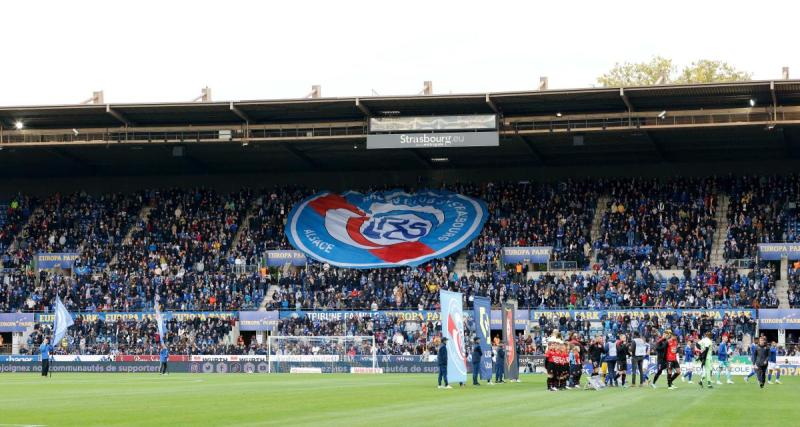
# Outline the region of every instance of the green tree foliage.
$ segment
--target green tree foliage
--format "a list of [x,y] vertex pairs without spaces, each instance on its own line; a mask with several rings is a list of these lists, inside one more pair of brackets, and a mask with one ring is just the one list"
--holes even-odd
[[658,84],[688,84],[744,81],[752,79],[752,73],[738,70],[733,66],[723,61],[709,60],[704,59],[693,62],[679,71],[671,59],[656,56],[647,62],[635,63],[618,63],[609,71],[596,79],[602,86],[612,87],[646,86]]

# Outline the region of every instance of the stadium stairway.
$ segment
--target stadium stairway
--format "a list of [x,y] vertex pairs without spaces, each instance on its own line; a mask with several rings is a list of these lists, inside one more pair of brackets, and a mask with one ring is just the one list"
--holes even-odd
[[721,193],[718,196],[717,204],[718,208],[716,214],[715,220],[717,225],[715,234],[712,245],[710,260],[712,265],[724,265],[725,261],[724,257],[725,243],[727,237],[728,225],[728,219],[727,215],[729,207],[729,195]]
[[[132,242],[132,237],[134,233],[142,229],[141,225],[145,222],[152,208],[151,206],[143,206],[138,215],[140,221],[131,226],[128,232],[123,240],[123,245],[130,245]],[[117,255],[115,255],[109,263],[108,266],[111,267],[117,263]]]
[[271,285],[268,289],[266,293],[264,298],[263,298],[259,307],[258,311],[266,311],[267,302],[273,300],[273,299],[274,294],[278,291],[279,287],[276,285]]
[[788,279],[783,278],[776,281],[775,291],[779,302],[778,309],[789,309],[790,307],[788,297],[789,285]]
[[460,277],[469,274],[467,260],[467,250],[463,250],[458,253],[458,256],[454,268],[454,272],[458,274]]
[[[36,208],[29,216],[26,223],[20,230],[17,237],[21,238],[25,230],[31,227],[33,221],[35,217],[39,215],[43,212],[43,208]],[[10,253],[17,250],[17,239],[14,239],[10,244],[7,250]]]
[[[601,231],[603,215],[606,211],[610,198],[608,195],[600,195],[598,199],[596,208],[590,231],[590,237],[592,246],[601,236]],[[596,263],[597,260],[596,255],[596,251],[593,250],[592,259],[592,263]]]

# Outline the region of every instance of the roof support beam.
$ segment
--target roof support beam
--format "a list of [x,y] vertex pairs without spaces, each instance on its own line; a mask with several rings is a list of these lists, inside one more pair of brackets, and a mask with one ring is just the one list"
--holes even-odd
[[312,169],[326,170],[330,169],[326,165],[322,165],[313,160],[307,155],[301,151],[291,145],[293,144],[285,141],[280,144],[285,148],[285,149]]
[[772,100],[773,105],[772,112],[772,118],[773,122],[778,120],[777,119],[777,106],[778,108],[777,97],[775,87],[775,83],[774,81],[770,81],[770,89]]
[[368,118],[373,116],[373,115],[369,109],[361,102],[359,98],[355,98],[355,104],[358,109]]
[[541,165],[545,164],[544,160],[538,150],[534,147],[530,141],[519,134],[515,133],[512,137],[512,140],[516,143],[524,145],[527,149],[531,158],[535,164]]
[[133,123],[131,122],[121,114],[118,112],[112,109],[109,104],[106,104],[106,112],[113,117],[122,123],[126,126],[133,126]]
[[620,88],[620,95],[627,108],[629,112],[633,112],[634,108],[632,104],[627,96],[624,91],[624,88]]
[[233,102],[230,102],[230,110],[240,118],[246,123],[249,124],[251,120],[249,118],[246,114],[235,106]]
[[501,115],[501,112],[490,96],[491,95],[487,93],[485,97],[486,102],[489,107],[498,115]]

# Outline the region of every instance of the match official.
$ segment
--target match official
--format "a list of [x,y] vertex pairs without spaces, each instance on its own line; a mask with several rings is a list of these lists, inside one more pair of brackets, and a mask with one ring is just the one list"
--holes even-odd
[[46,377],[48,375],[50,366],[50,354],[53,350],[53,348],[50,344],[49,338],[45,338],[44,342],[40,346],[39,350],[41,359],[41,375]]
[[761,388],[763,389],[766,381],[767,367],[768,369],[770,348],[767,343],[765,335],[758,338],[759,340],[758,345],[755,350],[755,364],[758,380]]
[[168,375],[168,361],[169,353],[168,348],[163,343],[159,354],[160,360],[160,375]]
[[482,355],[483,353],[480,345],[480,341],[478,337],[475,337],[473,341],[474,341],[474,345],[472,353],[472,359],[473,381],[473,385],[479,386],[480,384],[478,380],[479,376]]
[[[448,361],[447,350],[446,346],[447,338],[446,337],[442,337],[440,346],[437,353],[438,371],[439,369],[438,382],[438,388],[452,389],[452,387],[448,385],[447,374],[447,367]],[[442,381],[444,381],[444,388],[442,385]]]

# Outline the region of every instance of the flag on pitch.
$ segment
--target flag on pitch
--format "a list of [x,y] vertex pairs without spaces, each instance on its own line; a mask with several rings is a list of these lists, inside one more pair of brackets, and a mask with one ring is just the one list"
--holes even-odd
[[478,338],[482,353],[480,364],[480,376],[482,380],[490,380],[492,375],[492,356],[491,333],[491,304],[489,298],[480,296],[475,296],[473,301],[475,330]]
[[442,329],[442,335],[448,338],[446,345],[448,355],[447,378],[448,382],[465,382],[467,377],[465,339],[463,321],[462,293],[440,290],[441,313]]
[[519,365],[517,344],[515,338],[515,309],[513,305],[505,302],[502,306],[502,332],[503,340],[506,346],[505,374],[508,379],[515,380],[519,378]]
[[74,324],[73,318],[72,317],[58,296],[57,295],[55,305],[55,313],[53,329],[54,333],[52,344],[55,346],[59,344],[66,334],[68,328]]
[[163,317],[160,308],[160,296],[156,292],[154,303],[155,314],[160,341],[163,343],[165,338],[164,326]]

